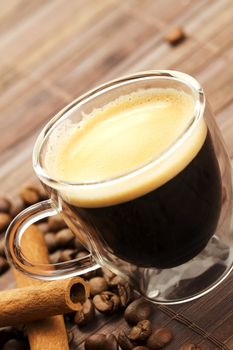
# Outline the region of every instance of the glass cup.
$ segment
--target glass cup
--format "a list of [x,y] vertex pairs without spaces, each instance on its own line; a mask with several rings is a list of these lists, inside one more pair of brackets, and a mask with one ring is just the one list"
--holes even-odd
[[[49,121],[40,134],[36,142],[33,153],[33,165],[36,173],[49,194],[50,199],[34,205],[26,209],[13,220],[6,234],[6,250],[9,261],[18,269],[27,274],[39,279],[50,280],[80,275],[103,266],[124,277],[140,294],[156,303],[174,304],[192,300],[205,294],[218,285],[232,271],[233,261],[232,199],[232,186],[231,165],[219,130],[211,114],[210,107],[206,105],[204,93],[198,82],[189,75],[175,71],[162,70],[144,72],[124,77],[104,84],[80,97],[63,109]],[[45,165],[46,154],[56,144],[58,135],[66,134],[68,123],[81,123],[84,116],[114,100],[120,96],[129,94],[138,90],[152,88],[172,88],[183,91],[193,97],[195,104],[195,111],[192,119],[185,129],[174,142],[157,157],[133,171],[100,182],[72,183],[58,181],[49,174]],[[33,264],[22,254],[20,247],[21,238],[27,227],[36,221],[57,214],[61,214],[66,223],[89,252],[88,256],[55,265]],[[205,141],[193,159],[188,162],[184,169],[170,178],[165,176],[159,187],[153,190],[153,177],[155,172],[165,174],[172,158],[174,164],[179,164],[205,132]],[[99,197],[103,198],[108,194],[110,188],[120,198],[122,191],[130,192],[135,186],[142,187],[142,193],[138,192],[137,198],[125,198],[124,202],[92,207],[89,202],[87,206],[79,204],[79,199],[94,198],[97,203]],[[143,181],[151,181],[152,191],[144,193]]]

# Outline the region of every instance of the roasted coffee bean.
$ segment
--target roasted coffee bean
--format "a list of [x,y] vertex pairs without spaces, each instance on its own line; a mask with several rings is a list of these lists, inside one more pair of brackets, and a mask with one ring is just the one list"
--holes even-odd
[[0,197],[0,212],[3,212],[10,213],[11,208],[12,206],[11,202],[8,198],[4,197]]
[[125,331],[123,330],[121,330],[118,335],[117,341],[118,339],[118,344],[120,345],[123,350],[132,350],[135,346],[135,345],[128,337]]
[[60,261],[60,257],[62,252],[63,251],[60,250],[56,251],[53,253],[49,255],[49,259],[52,264],[55,264],[59,262]]
[[103,276],[107,282],[109,284],[112,279],[116,276],[113,272],[108,269],[104,267],[100,268],[102,269],[102,274]]
[[73,242],[74,246],[74,247],[78,252],[84,250],[84,248],[80,241],[81,240],[77,237],[75,237]]
[[45,239],[46,244],[49,252],[54,252],[57,248],[58,247],[56,239],[56,234],[52,232],[47,232],[49,233],[46,233],[44,237]]
[[201,347],[192,343],[188,342],[184,344],[178,349],[181,350],[201,350]]
[[82,258],[90,254],[89,253],[89,252],[85,250],[84,250],[77,252],[77,253],[75,257],[78,258]]
[[107,337],[103,334],[95,334],[91,336],[85,341],[84,348],[85,346],[85,350],[102,350],[104,349],[104,345],[106,338]]
[[76,255],[76,251],[72,249],[66,249],[63,251],[61,251],[59,259],[59,262],[64,262],[74,259],[75,255]]
[[4,231],[8,226],[10,223],[12,219],[11,215],[9,213],[1,212],[0,213],[0,231]]
[[5,258],[1,257],[0,258],[0,274],[2,274],[8,270],[9,268],[9,264]]
[[111,314],[115,312],[118,309],[120,301],[118,296],[115,294],[109,291],[105,291],[95,296],[94,295],[93,301],[95,306],[98,311],[104,314]]
[[140,345],[142,346],[137,346],[134,348],[132,349],[135,350],[151,350],[146,346],[144,346]]
[[12,218],[16,217],[19,213],[25,209],[25,207],[26,207],[24,202],[19,197],[13,200],[15,201],[12,202],[12,206],[10,212],[10,216],[11,214]]
[[1,257],[5,257],[5,240],[3,237],[0,241],[0,255]]
[[148,320],[143,320],[139,322],[138,321],[137,325],[132,328],[128,336],[130,340],[137,342],[135,343],[140,343],[146,340],[152,333],[152,325],[150,321]]
[[142,298],[139,298],[130,303],[126,309],[124,315],[126,321],[131,325],[135,325],[140,321],[147,319],[150,319],[154,309],[153,303],[149,302]]
[[186,37],[186,36],[183,29],[180,27],[175,27],[177,28],[173,28],[170,32],[169,31],[165,37],[165,39],[170,45],[175,46],[182,42]]
[[126,307],[131,301],[133,297],[133,292],[132,288],[129,284],[128,282],[127,282],[122,285],[120,284],[117,285],[117,292],[119,296],[120,300],[120,303],[122,307]]
[[91,299],[87,299],[83,304],[81,310],[77,311],[74,317],[74,322],[80,326],[83,326],[90,322],[94,319],[95,315],[95,308],[92,300]]
[[40,195],[38,189],[37,189],[33,187],[24,187],[19,191],[21,192],[19,194],[21,198],[26,205],[31,205],[36,203],[40,201]]
[[108,285],[106,281],[103,277],[94,277],[89,280],[90,289],[90,293],[92,297],[96,295],[101,293],[102,292],[107,290],[108,289]]
[[119,348],[117,340],[115,336],[116,335],[110,334],[108,335],[106,335],[105,341],[104,343],[103,350],[118,350]]
[[45,233],[49,233],[49,227],[47,222],[39,222],[41,223],[37,224],[37,226],[41,231],[41,232]]
[[118,288],[117,287],[119,284],[124,285],[126,282],[127,284],[127,281],[121,277],[117,275],[115,275],[109,282],[109,287],[112,289]]
[[26,346],[25,348],[25,343],[23,341],[16,339],[12,339],[8,341],[7,341],[3,347],[3,350],[25,350]]
[[52,216],[48,218],[48,223],[49,231],[56,232],[65,228],[67,228],[67,226],[65,222],[64,221],[61,216],[57,215],[53,216]]
[[161,328],[154,331],[148,339],[146,344],[151,350],[158,349],[162,348],[163,347],[172,341],[173,337],[173,335],[171,329],[164,327],[165,328]]
[[62,248],[69,246],[70,246],[73,241],[74,241],[75,237],[71,230],[67,228],[65,228],[57,232],[56,237],[56,241],[57,245],[61,247]]

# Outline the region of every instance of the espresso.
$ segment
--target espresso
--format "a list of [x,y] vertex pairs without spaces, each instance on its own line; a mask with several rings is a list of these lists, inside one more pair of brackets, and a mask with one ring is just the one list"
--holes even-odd
[[78,184],[75,188],[62,190],[61,195],[64,200],[80,218],[79,223],[90,235],[94,236],[109,253],[138,266],[147,267],[167,268],[179,265],[189,260],[201,251],[215,231],[220,213],[221,199],[221,186],[219,169],[211,139],[203,118],[195,119],[194,102],[192,96],[175,89],[149,89],[140,91],[121,97],[83,117],[83,122],[75,125],[67,122],[65,135],[56,137],[56,143],[46,157],[46,166],[50,175],[60,181]]

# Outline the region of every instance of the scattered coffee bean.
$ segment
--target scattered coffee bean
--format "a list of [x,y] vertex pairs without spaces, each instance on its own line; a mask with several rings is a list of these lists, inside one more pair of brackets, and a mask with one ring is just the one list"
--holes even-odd
[[111,314],[115,312],[118,309],[120,301],[118,295],[109,291],[106,291],[94,296],[93,301],[95,306],[98,311],[104,314]]
[[168,32],[164,39],[167,41],[170,45],[175,46],[182,42],[186,37],[185,33],[181,27],[175,27],[177,28],[173,28],[170,32]]
[[123,350],[132,350],[135,346],[133,342],[129,339],[125,331],[123,330],[121,330],[118,335],[117,341],[118,339],[118,344],[120,345]]
[[56,251],[53,253],[49,255],[49,259],[51,263],[51,264],[55,264],[59,262],[62,251],[61,250],[57,250],[59,251]]
[[150,349],[146,346],[136,346],[136,347],[132,349],[134,350],[148,350]]
[[201,347],[192,343],[188,342],[184,344],[178,349],[181,350],[201,350]]
[[130,303],[126,309],[124,315],[126,321],[131,325],[135,325],[140,321],[147,319],[151,319],[150,318],[154,309],[154,307],[152,303],[147,301],[143,298],[139,298]]
[[154,331],[148,339],[147,342],[147,346],[152,350],[161,348],[167,344],[170,343],[173,338],[173,336],[172,332],[169,328],[165,327],[163,328],[161,328]]
[[12,218],[16,217],[19,213],[25,209],[25,204],[19,197],[15,199],[14,198],[10,212],[10,213],[12,217]]
[[40,195],[38,191],[38,190],[33,187],[26,187],[22,188],[19,194],[21,198],[26,205],[31,205],[36,203],[40,201]]
[[85,250],[81,250],[83,251],[78,252],[75,257],[78,258],[82,258],[88,255],[89,253],[89,252]]
[[9,213],[11,209],[12,205],[9,199],[5,197],[0,197],[0,212],[4,212]]
[[75,247],[77,251],[82,251],[84,248],[80,241],[81,240],[77,237],[75,237],[74,240],[73,245],[74,243],[74,249]]
[[52,216],[48,218],[48,225],[49,231],[56,232],[65,228],[67,228],[67,226],[65,222],[64,221],[61,216],[57,215],[56,216]]
[[2,257],[0,257],[0,274],[2,274],[8,270],[9,269],[9,265],[6,259]]
[[137,325],[132,328],[128,336],[129,339],[136,342],[136,343],[140,343],[146,340],[152,333],[152,325],[150,321],[148,320],[143,320],[139,322],[138,321]]
[[108,284],[109,284],[112,279],[116,276],[113,272],[108,269],[104,267],[102,267],[102,272],[103,276],[106,280]]
[[90,293],[92,297],[96,295],[101,293],[102,292],[107,290],[108,289],[108,285],[106,281],[103,277],[94,277],[89,280],[90,289]]
[[23,341],[16,339],[12,339],[8,341],[7,341],[3,347],[3,350],[25,350],[25,343]]
[[66,247],[71,244],[74,240],[75,237],[71,230],[67,228],[66,228],[57,232],[56,237],[56,241],[57,245],[61,247],[62,248]]
[[85,344],[84,343],[85,350],[103,350],[106,337],[104,334],[95,334],[86,339]]
[[123,285],[119,284],[117,286],[117,292],[119,296],[120,300],[120,303],[122,307],[126,307],[132,299],[133,297],[133,292],[132,288],[127,281]]
[[37,226],[41,231],[41,232],[45,233],[49,233],[49,227],[47,222],[39,222],[41,223],[37,224]]
[[54,252],[57,248],[57,244],[56,237],[55,233],[51,232],[47,232],[49,233],[46,233],[44,237],[45,239],[46,244],[49,252]]
[[118,285],[121,284],[119,285],[123,285],[128,282],[125,281],[127,280],[125,280],[121,277],[117,275],[115,275],[109,282],[109,287],[113,289],[117,288]]
[[48,199],[48,195],[45,189],[42,185],[39,184],[38,186],[36,185],[35,187],[37,190],[39,194],[41,202],[42,201]]
[[4,231],[8,226],[10,223],[12,219],[11,215],[9,213],[1,212],[0,213],[0,231]]
[[94,319],[95,315],[95,308],[92,300],[91,299],[87,299],[82,306],[82,309],[76,312],[75,316],[74,317],[74,322],[80,326],[83,326],[90,322]]
[[76,251],[72,249],[66,249],[62,251],[61,251],[59,259],[59,262],[64,262],[74,259],[75,255],[76,255]]
[[116,335],[110,334],[108,335],[106,335],[105,341],[104,343],[103,350],[118,350],[119,348],[117,340],[115,336]]
[[0,256],[5,258],[5,239],[3,238],[1,238],[0,243]]

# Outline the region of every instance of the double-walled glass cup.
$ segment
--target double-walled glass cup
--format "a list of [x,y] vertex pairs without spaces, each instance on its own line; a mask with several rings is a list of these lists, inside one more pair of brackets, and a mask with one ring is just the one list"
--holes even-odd
[[[167,304],[178,303],[194,299],[205,294],[219,284],[231,272],[233,260],[232,198],[232,182],[230,162],[222,138],[209,109],[202,88],[196,80],[187,74],[174,71],[149,71],[121,78],[102,85],[80,97],[54,116],[41,132],[36,142],[33,153],[33,165],[36,173],[49,194],[50,199],[32,206],[18,215],[9,227],[6,237],[6,249],[8,258],[15,267],[25,273],[40,279],[51,280],[79,275],[104,266],[128,280],[135,289],[145,297],[155,302]],[[45,163],[46,155],[56,143],[59,135],[65,134],[70,123],[82,123],[83,118],[95,109],[100,108],[121,96],[152,88],[169,88],[184,92],[194,99],[194,113],[184,131],[158,156],[130,172],[121,174],[116,177],[97,182],[71,183],[59,180],[49,174]],[[40,219],[57,214],[60,213],[70,228],[90,253],[85,257],[53,265],[34,265],[23,256],[20,247],[21,237],[28,226]],[[114,193],[115,202],[110,204],[105,200],[110,192]],[[155,175],[157,186],[153,187]],[[96,203],[91,206],[91,198]],[[135,187],[137,195],[133,196]],[[171,164],[174,171],[170,172]],[[151,186],[144,186],[145,182]],[[101,204],[97,205],[99,198]]]

